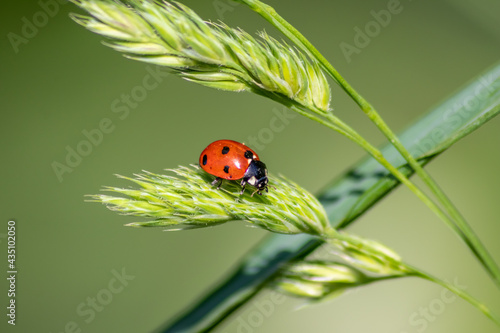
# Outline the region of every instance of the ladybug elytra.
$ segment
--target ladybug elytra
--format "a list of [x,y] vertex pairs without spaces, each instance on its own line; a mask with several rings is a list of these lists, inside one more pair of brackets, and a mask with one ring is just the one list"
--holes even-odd
[[247,183],[257,189],[252,195],[257,191],[260,195],[263,190],[268,191],[268,181],[266,165],[262,162],[254,151],[242,143],[230,140],[219,140],[212,143],[205,148],[201,154],[199,160],[199,164],[203,170],[212,175],[217,176],[212,185],[214,185],[219,181],[218,187],[219,189],[224,179],[231,180],[237,180],[242,179],[241,182],[242,187],[241,194],[243,194]]

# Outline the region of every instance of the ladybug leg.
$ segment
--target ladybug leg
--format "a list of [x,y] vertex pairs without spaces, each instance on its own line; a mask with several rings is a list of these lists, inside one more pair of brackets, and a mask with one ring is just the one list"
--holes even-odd
[[240,184],[241,184],[242,188],[241,193],[240,191],[240,195],[244,195],[243,194],[245,190],[246,183],[247,183],[245,179],[243,179]]
[[217,185],[217,189],[221,189],[220,188],[223,182],[223,179],[219,177],[217,177],[211,184],[211,185],[215,185],[218,181],[220,183]]

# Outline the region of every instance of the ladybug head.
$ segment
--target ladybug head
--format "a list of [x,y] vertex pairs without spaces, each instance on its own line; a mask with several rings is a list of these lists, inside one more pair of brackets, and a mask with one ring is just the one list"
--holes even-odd
[[265,189],[267,192],[268,179],[267,174],[267,170],[266,165],[262,162],[258,160],[252,160],[247,169],[243,178],[244,183],[248,183],[252,186],[256,187],[259,192]]

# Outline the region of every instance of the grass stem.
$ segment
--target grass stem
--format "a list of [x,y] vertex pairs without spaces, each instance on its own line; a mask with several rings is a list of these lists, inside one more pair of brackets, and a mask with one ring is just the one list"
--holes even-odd
[[432,192],[447,212],[446,214],[427,196],[394,167],[387,162],[375,148],[369,145],[363,138],[353,131],[347,130],[339,119],[330,118],[334,123],[329,127],[338,132],[348,133],[348,138],[359,140],[359,144],[390,171],[397,179],[407,186],[449,226],[468,246],[496,284],[500,289],[500,269],[465,219],[451,201],[434,180],[422,167],[408,151],[372,105],[353,88],[327,60],[300,32],[277,13],[272,7],[257,0],[238,0],[244,3],[272,24],[310,56],[318,61],[320,65],[340,86],[355,102],[401,154]]

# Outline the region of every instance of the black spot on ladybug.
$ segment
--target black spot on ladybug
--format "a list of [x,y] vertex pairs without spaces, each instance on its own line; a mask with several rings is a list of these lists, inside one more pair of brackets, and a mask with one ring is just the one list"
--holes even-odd
[[230,167],[226,165],[226,167],[225,165],[223,170],[225,173],[229,173],[229,169]]
[[249,150],[248,150],[244,153],[244,157],[248,159],[253,159],[253,153]]
[[230,150],[230,148],[226,146],[224,146],[222,150],[222,154],[224,155],[228,153]]
[[203,157],[202,164],[205,165],[207,164],[207,157],[206,153]]

